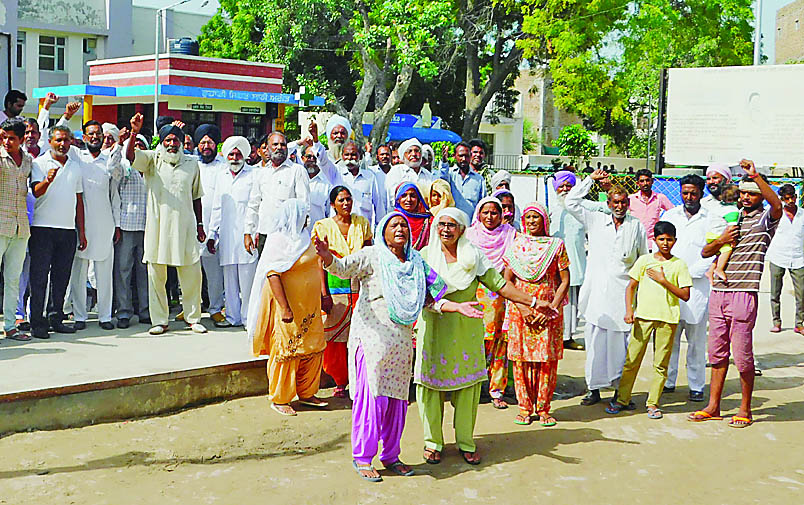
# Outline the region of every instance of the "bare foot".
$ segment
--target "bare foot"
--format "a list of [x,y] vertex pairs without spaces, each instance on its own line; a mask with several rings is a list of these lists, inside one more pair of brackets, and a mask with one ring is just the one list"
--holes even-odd
[[724,282],[725,283],[729,282],[728,281],[727,277],[724,271],[720,269],[717,268],[713,270],[713,276],[718,278]]
[[272,403],[271,408],[280,414],[286,416],[296,416],[297,414],[295,410],[291,406],[287,404],[280,404]]

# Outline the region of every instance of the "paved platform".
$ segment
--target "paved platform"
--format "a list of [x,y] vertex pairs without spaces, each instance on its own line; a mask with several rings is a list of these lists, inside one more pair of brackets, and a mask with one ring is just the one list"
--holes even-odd
[[[96,319],[90,319],[86,330],[70,335],[51,333],[51,339],[20,342],[0,338],[0,433],[33,429],[54,429],[164,413],[193,405],[243,396],[264,394],[267,390],[264,360],[252,357],[243,328],[216,329],[208,317],[202,321],[211,330],[206,334],[194,334],[181,322],[171,322],[169,332],[162,336],[149,336],[147,325],[134,324],[126,330],[105,331],[99,327]],[[787,375],[804,376],[804,368],[798,358],[804,346],[804,337],[793,333],[794,302],[791,283],[787,277],[781,308],[785,331],[781,334],[770,334],[770,307],[766,278],[760,296],[759,316],[755,333],[756,352],[769,375],[776,376],[783,367]],[[679,386],[687,385],[682,365]],[[572,357],[582,357],[583,353],[571,352]],[[682,342],[682,364],[686,344]],[[791,341],[801,344],[791,348]]]

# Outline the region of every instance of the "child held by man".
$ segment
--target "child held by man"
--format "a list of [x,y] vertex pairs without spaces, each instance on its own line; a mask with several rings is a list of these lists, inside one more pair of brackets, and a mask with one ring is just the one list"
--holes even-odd
[[[660,220],[654,227],[654,236],[658,251],[640,256],[629,271],[630,281],[625,294],[626,312],[624,320],[633,326],[626,359],[616,398],[611,401],[605,412],[616,415],[623,410],[632,409],[631,398],[635,380],[651,338],[654,343],[654,376],[648,393],[647,406],[648,418],[661,419],[663,415],[659,407],[659,401],[667,378],[669,361],[673,347],[673,337],[680,318],[680,300],[689,301],[692,280],[685,262],[671,253],[676,240],[676,230],[673,224]],[[634,295],[636,291],[636,308],[634,308]]]

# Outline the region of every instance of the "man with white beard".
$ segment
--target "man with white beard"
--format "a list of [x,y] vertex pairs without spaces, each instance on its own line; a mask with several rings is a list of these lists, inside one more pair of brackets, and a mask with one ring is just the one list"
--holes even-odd
[[[184,319],[194,333],[206,333],[207,329],[201,323],[201,283],[202,279],[199,248],[195,241],[202,243],[207,241],[203,225],[201,197],[203,192],[197,159],[184,154],[182,147],[184,132],[176,125],[168,124],[159,129],[159,144],[156,150],[134,150],[134,142],[128,143],[125,154],[134,169],[143,173],[148,191],[148,199],[143,260],[148,266],[149,311],[154,325],[148,332],[153,335],[161,335],[167,332],[169,311],[166,291],[167,265],[176,266],[183,299]],[[139,134],[143,124],[143,116],[138,112],[131,118],[132,136]]]
[[219,173],[214,185],[214,192],[209,227],[210,233],[207,243],[208,250],[218,258],[223,271],[226,306],[226,320],[215,325],[219,327],[244,326],[248,312],[249,297],[257,264],[257,256],[245,250],[242,244],[242,238],[244,234],[244,222],[242,218],[246,211],[253,186],[255,172],[251,166],[245,165],[246,158],[250,153],[250,145],[247,139],[241,136],[232,136],[223,143],[221,154],[226,160],[226,170]]
[[335,164],[341,160],[344,145],[350,137],[352,133],[352,126],[348,119],[334,113],[327,121],[326,130],[328,145],[328,154]]
[[[215,191],[215,184],[219,175],[226,172],[226,162],[218,154],[217,147],[221,140],[221,131],[215,124],[201,124],[195,131],[194,138],[199,156],[198,164],[200,173],[202,188],[204,194],[201,199],[202,213],[202,219],[206,236],[210,236],[209,224],[213,205],[212,201]],[[208,310],[215,326],[223,325],[228,326],[222,312],[224,305],[223,269],[216,254],[202,244],[200,248],[202,271],[205,279],[209,302]]]
[[364,167],[362,151],[354,141],[347,141],[343,147],[342,160],[338,163],[343,181],[343,185],[349,188],[354,201],[353,212],[364,217],[375,227],[385,214],[385,204],[382,200],[381,192],[374,172]]
[[565,201],[567,210],[583,225],[588,235],[588,256],[584,282],[579,292],[579,310],[584,313],[585,325],[586,362],[585,371],[588,393],[582,400],[581,405],[592,405],[600,401],[600,388],[617,387],[625,363],[631,324],[625,323],[625,291],[630,279],[628,271],[637,259],[648,252],[646,233],[640,221],[628,214],[629,200],[628,192],[621,186],[615,184],[608,192],[608,206],[611,210],[611,214],[586,210],[582,203],[595,181],[605,179],[608,175],[604,170],[595,170],[591,175],[567,193]]
[[85,228],[87,247],[76,251],[73,261],[69,285],[69,297],[65,304],[65,312],[71,303],[75,330],[82,330],[86,328],[87,312],[87,301],[86,290],[90,260],[93,264],[98,298],[98,316],[100,327],[105,330],[113,330],[112,313],[114,246],[120,239],[120,197],[117,189],[122,173],[121,159],[122,145],[128,135],[127,131],[115,142],[112,151],[103,151],[104,138],[101,124],[93,119],[83,124],[84,140],[87,151],[74,152],[84,162],[81,166]]
[[401,163],[393,166],[386,176],[385,189],[387,197],[386,205],[388,209],[394,208],[395,204],[394,199],[397,187],[404,182],[412,182],[416,183],[421,187],[427,187],[435,179],[430,171],[421,167],[422,155],[422,145],[420,141],[414,137],[405,141],[399,146],[398,151],[401,157]]

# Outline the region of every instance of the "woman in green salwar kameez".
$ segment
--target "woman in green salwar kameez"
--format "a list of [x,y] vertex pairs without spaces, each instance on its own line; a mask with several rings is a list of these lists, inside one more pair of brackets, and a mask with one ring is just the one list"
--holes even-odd
[[[428,310],[422,312],[418,323],[416,358],[414,374],[418,406],[424,428],[425,448],[424,459],[431,464],[439,463],[444,444],[442,426],[446,393],[451,391],[451,401],[455,410],[454,424],[457,447],[468,464],[478,464],[480,459],[473,436],[481,385],[487,378],[484,343],[484,329],[482,320],[457,317]],[[429,244],[421,252],[424,259],[446,282],[448,287],[445,299],[456,302],[474,301],[478,283],[512,301],[525,311],[528,306],[547,311],[547,303],[536,300],[513,286],[492,266],[491,261],[462,235],[469,224],[467,216],[456,208],[444,208],[436,217]]]

